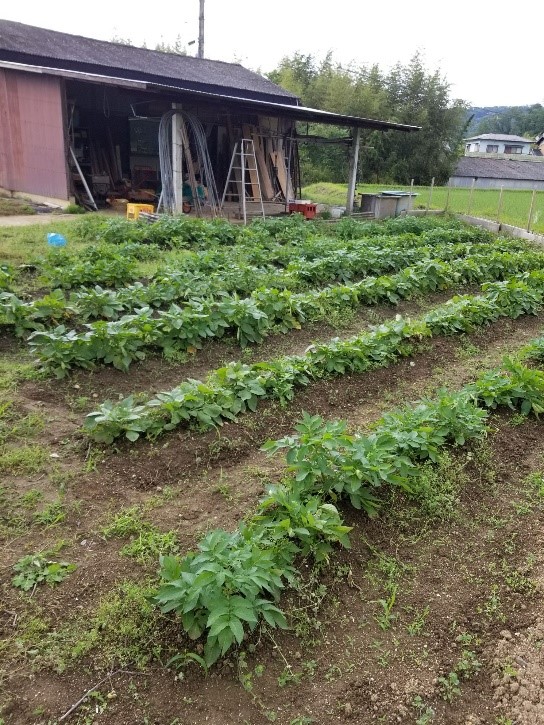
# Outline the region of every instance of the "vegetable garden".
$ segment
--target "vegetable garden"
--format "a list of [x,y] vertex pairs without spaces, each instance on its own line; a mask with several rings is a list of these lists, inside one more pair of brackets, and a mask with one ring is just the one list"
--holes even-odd
[[150,225],[96,217],[76,221],[67,248],[45,251],[38,235],[30,253],[8,245],[0,261],[0,483],[1,607],[0,723],[285,723],[534,723],[543,720],[539,645],[544,639],[542,525],[544,497],[544,440],[539,416],[544,412],[544,250],[464,225],[451,218],[410,217],[379,223],[307,222],[296,217],[237,227],[224,222],[167,218]]

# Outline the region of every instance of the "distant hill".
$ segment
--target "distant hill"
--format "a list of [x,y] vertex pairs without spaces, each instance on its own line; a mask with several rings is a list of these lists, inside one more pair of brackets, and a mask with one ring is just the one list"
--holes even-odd
[[473,116],[468,130],[471,132],[476,130],[480,122],[484,119],[502,114],[512,107],[507,106],[494,106],[490,107],[474,107],[469,110],[468,114],[469,118]]
[[506,106],[474,107],[469,110],[467,114],[468,127],[466,133],[466,137],[481,133],[489,133],[493,132],[520,135],[525,135],[532,137],[544,131],[544,107],[538,104],[521,106]]

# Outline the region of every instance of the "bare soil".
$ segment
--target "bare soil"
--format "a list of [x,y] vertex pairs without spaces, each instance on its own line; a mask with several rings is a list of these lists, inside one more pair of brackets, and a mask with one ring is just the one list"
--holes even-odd
[[[542,505],[526,477],[543,470],[544,428],[534,419],[520,423],[511,415],[495,415],[486,445],[453,453],[463,477],[450,519],[431,519],[413,503],[393,494],[379,517],[373,520],[347,507],[342,512],[352,529],[350,551],[337,551],[315,580],[309,562],[301,562],[307,585],[287,593],[284,603],[292,629],[285,633],[259,633],[244,643],[246,668],[235,653],[205,676],[194,664],[180,678],[156,661],[142,671],[128,664],[102,681],[109,671],[93,653],[75,662],[60,674],[33,657],[24,641],[32,616],[45,617],[50,630],[60,630],[80,615],[90,618],[102,599],[120,582],[153,579],[157,565],[143,566],[119,553],[126,540],[104,537],[100,530],[111,514],[138,504],[149,522],[163,531],[175,531],[182,551],[190,549],[209,528],[233,529],[262,496],[264,482],[280,478],[284,461],[266,457],[259,449],[264,441],[290,433],[303,411],[348,420],[353,429],[363,429],[386,409],[434,392],[441,384],[457,388],[542,331],[543,315],[499,322],[470,336],[434,339],[410,358],[371,373],[320,380],[300,391],[287,409],[268,401],[257,412],[204,434],[182,428],[154,442],[121,443],[113,450],[90,445],[78,428],[94,396],[170,388],[186,376],[200,376],[224,359],[226,345],[210,345],[195,360],[180,366],[149,359],[126,375],[112,370],[77,374],[64,381],[23,381],[11,396],[18,416],[41,415],[46,424],[20,443],[43,445],[49,459],[35,472],[8,472],[3,483],[12,498],[39,489],[50,502],[62,492],[67,517],[57,526],[29,526],[2,540],[0,626],[0,672],[0,712],[6,723],[54,723],[95,684],[100,697],[85,701],[70,718],[74,722],[185,724],[277,723],[447,723],[543,723],[540,643],[544,640]],[[38,587],[31,597],[11,587],[12,565],[24,554],[53,547],[61,538],[65,543],[61,556],[78,567],[59,587]],[[465,651],[471,651],[479,664],[448,702],[444,679],[453,671]],[[285,352],[299,351],[313,340],[331,335],[327,327],[282,337]],[[389,627],[379,618],[393,582],[396,588]],[[171,622],[164,627],[174,649],[190,646]],[[0,350],[13,359],[24,354],[8,338],[0,338]],[[266,357],[279,341],[269,340],[255,355]],[[355,319],[350,334],[369,320]],[[434,719],[417,721],[432,710]]]

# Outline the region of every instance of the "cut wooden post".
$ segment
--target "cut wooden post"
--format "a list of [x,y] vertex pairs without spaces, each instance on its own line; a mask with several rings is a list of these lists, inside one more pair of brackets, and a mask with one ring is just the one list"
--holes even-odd
[[274,196],[273,187],[269,175],[265,154],[262,147],[263,139],[256,131],[253,131],[251,135],[254,145],[261,183],[262,187],[263,195],[266,200],[272,200]]
[[358,167],[358,162],[360,143],[360,128],[358,127],[352,129],[352,135],[353,139],[350,158],[349,169],[348,187],[346,207],[346,214],[349,215],[353,212],[353,206],[357,175]]
[[531,232],[531,227],[533,214],[535,199],[536,193],[536,189],[533,189],[531,200],[530,208],[529,212],[527,228],[527,232]]
[[187,171],[189,178],[189,183],[192,190],[193,202],[197,216],[201,217],[203,203],[197,191],[197,184],[195,174],[195,166],[191,155],[190,144],[184,119],[179,113],[174,118],[179,117],[179,124],[178,129],[182,144]]
[[435,177],[432,177],[428,200],[427,203],[426,212],[424,213],[428,214],[431,204],[433,192],[434,187]]
[[499,201],[498,200],[497,216],[497,222],[500,224],[501,215],[503,198],[503,191],[504,187],[502,185],[500,188]]
[[[176,113],[172,118],[172,126],[171,130],[172,134],[171,142],[172,146],[172,176],[175,204],[174,212],[181,213],[183,208],[182,192],[183,184],[183,160],[182,147],[179,130],[182,119],[181,115]],[[182,108],[180,104],[172,104],[174,110]]]
[[283,195],[286,200],[292,196],[290,180],[288,178],[287,168],[285,162],[283,143],[283,140],[280,138],[276,140],[276,151],[271,152],[270,156],[275,169],[277,178]]
[[473,194],[476,180],[476,178],[473,178],[472,182],[469,196],[469,200],[467,214],[469,216],[471,215],[472,207]]

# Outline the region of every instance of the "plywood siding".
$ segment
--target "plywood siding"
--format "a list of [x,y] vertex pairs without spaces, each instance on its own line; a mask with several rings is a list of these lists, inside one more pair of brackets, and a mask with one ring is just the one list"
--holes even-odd
[[0,69],[0,186],[6,189],[60,199],[68,199],[68,186],[65,153],[61,79],[44,75]]

